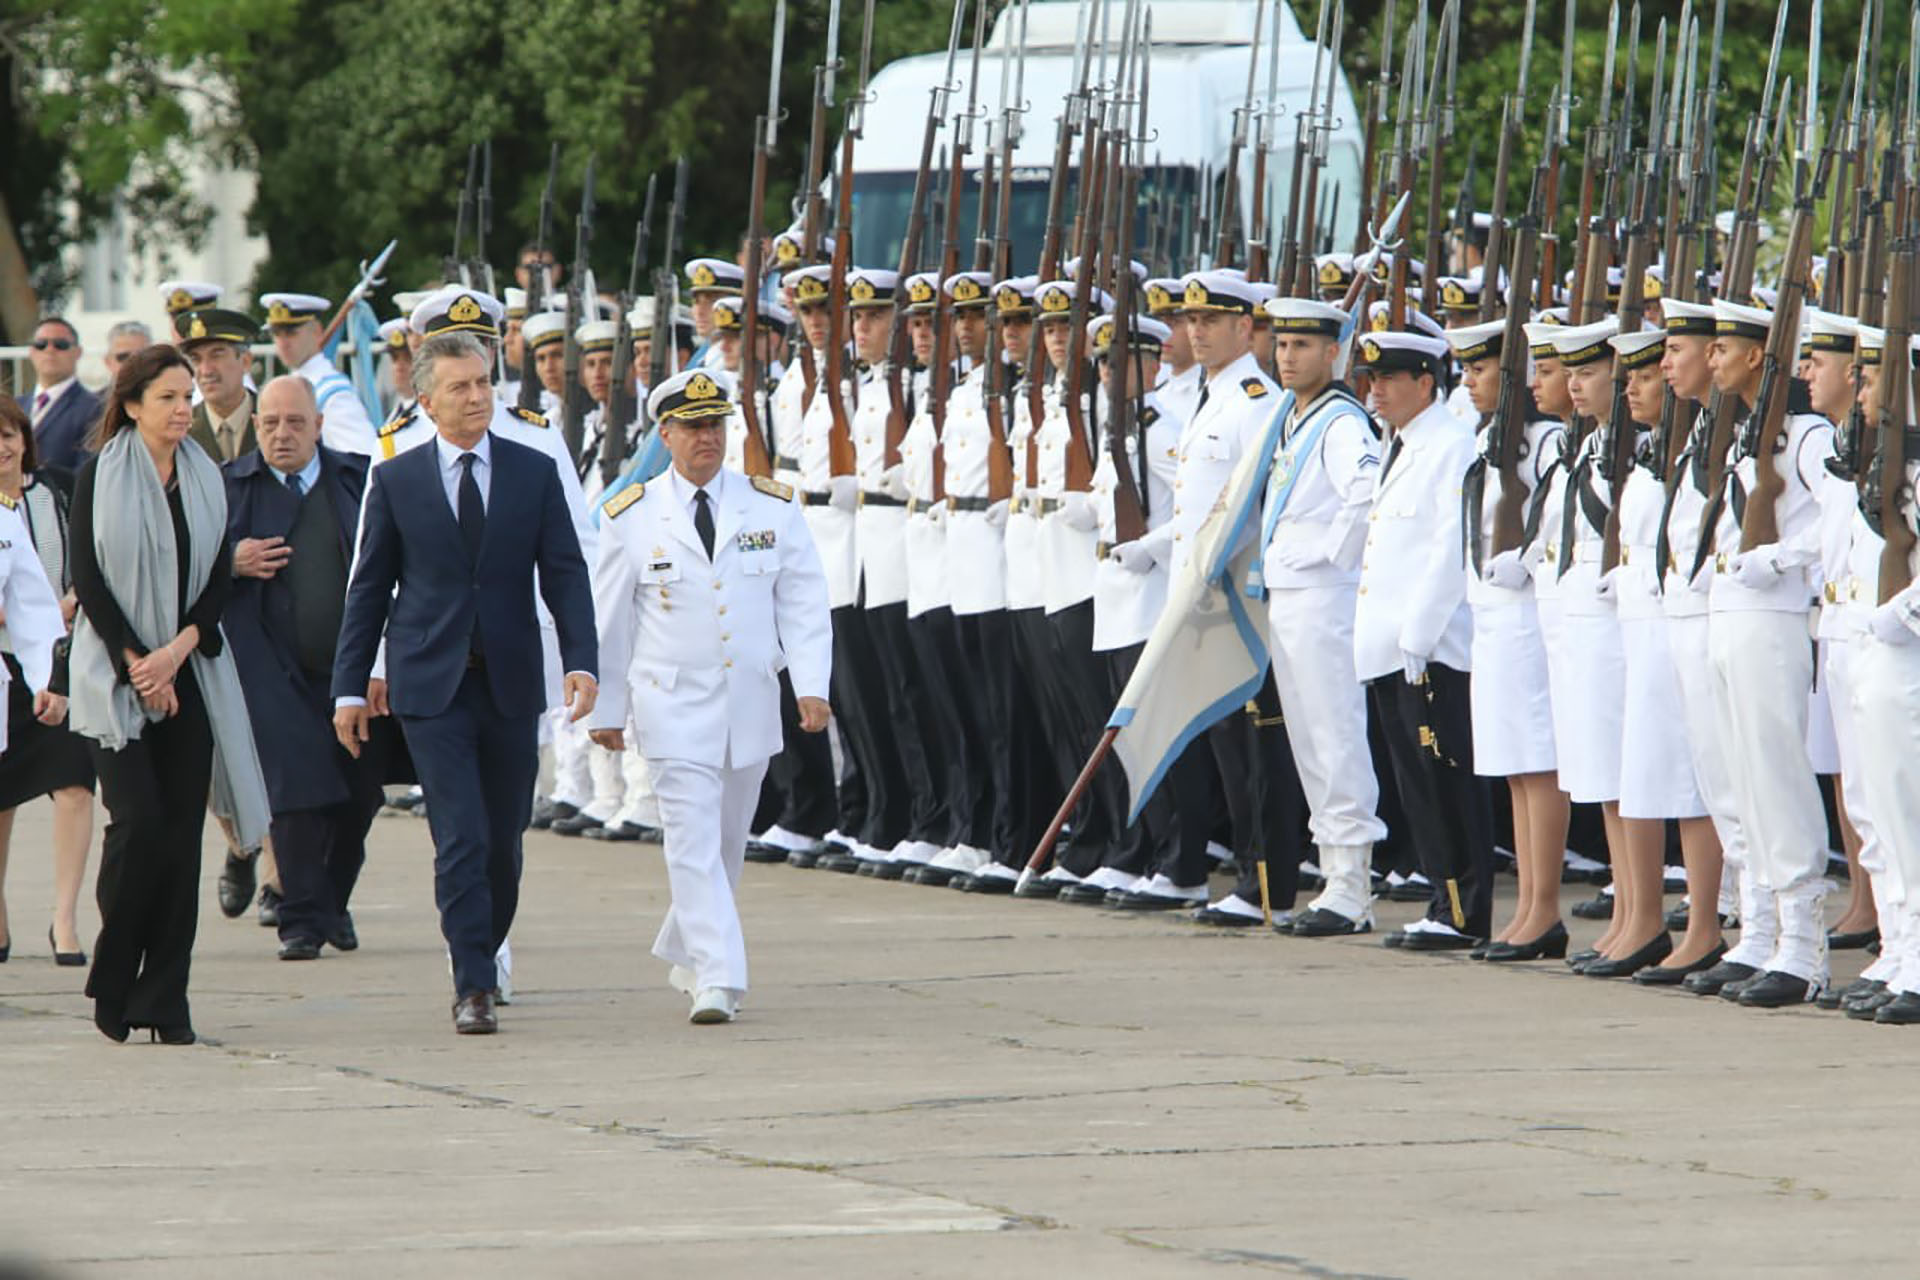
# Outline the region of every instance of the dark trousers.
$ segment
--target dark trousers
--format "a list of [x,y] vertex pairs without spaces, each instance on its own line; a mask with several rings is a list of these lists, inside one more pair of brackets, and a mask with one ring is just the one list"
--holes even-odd
[[435,895],[443,933],[452,955],[456,995],[491,991],[495,986],[495,953],[508,934],[517,907],[522,859],[522,837],[530,818],[533,788],[538,769],[537,716],[503,716],[494,704],[484,670],[469,670],[446,710],[435,716],[399,718],[427,802],[429,823],[435,846]]
[[1240,873],[1234,894],[1249,904],[1260,903],[1259,866],[1267,867],[1269,905],[1273,911],[1291,910],[1296,904],[1301,856],[1312,841],[1307,826],[1309,810],[1298,774],[1275,687],[1269,677],[1256,697],[1256,714],[1244,716],[1246,747],[1253,759],[1253,783],[1250,789],[1254,835],[1251,843],[1235,840]]
[[[1015,657],[1030,695],[1028,702],[1035,741],[1032,755],[1050,768],[1051,776],[1033,790],[1034,817],[1042,834],[1067,796],[1098,738],[1097,728],[1089,738],[1083,697],[1070,689],[1070,682],[1083,678],[1070,672],[1058,630],[1041,608],[1011,611]],[[1103,830],[1091,787],[1069,816],[1069,827],[1055,848],[1054,859],[1066,870],[1082,878],[1100,867],[1112,850],[1111,828]],[[1083,658],[1091,660],[1089,631],[1089,650]]]
[[1012,745],[1009,722],[1013,706],[1012,640],[1008,616],[1005,610],[954,616],[959,652],[968,680],[957,705],[977,763],[964,826],[963,842],[990,853],[996,862],[1011,866],[1022,866],[1027,852],[1019,852],[1012,802]]
[[887,851],[906,836],[911,798],[900,760],[891,740],[885,678],[873,641],[865,609],[856,604],[832,610],[833,641],[832,702],[843,741],[864,784],[865,808],[857,815],[850,814],[842,796],[840,831],[877,850]]
[[86,989],[102,1013],[135,1027],[184,1027],[191,1024],[187,991],[191,952],[196,934],[202,835],[211,779],[212,737],[204,705],[190,670],[184,666],[174,681],[180,709],[175,716],[145,726],[140,737],[116,752],[88,743],[108,816],[96,888],[101,923]]
[[347,800],[336,805],[274,813],[271,826],[272,843],[280,877],[282,900],[279,910],[279,935],[282,941],[301,939],[322,942],[335,935],[345,922],[352,893],[365,861],[366,836],[383,801],[380,774],[370,767],[376,753],[364,747],[359,761],[340,753],[352,792]]
[[797,703],[787,671],[779,672],[780,700],[783,731],[783,749],[769,763],[753,825],[754,831],[763,831],[776,824],[796,834],[819,838],[834,828],[837,817],[836,796],[830,743],[826,734],[807,734],[800,729]]
[[865,619],[884,700],[884,715],[880,735],[881,746],[895,757],[907,795],[907,838],[947,846],[953,825],[945,779],[937,767],[928,726],[935,716],[926,686],[943,678],[939,671],[923,673],[911,641],[905,603],[865,609]]
[[[1066,751],[1071,763],[1070,785],[1093,752],[1113,710],[1105,656],[1092,652],[1093,604],[1090,599],[1047,615],[1047,623],[1053,635],[1057,676],[1067,727]],[[1125,826],[1125,788],[1121,772],[1114,766],[1103,768],[1093,776],[1087,793],[1088,801],[1076,822],[1067,869],[1085,875],[1109,860]]]
[[[1493,861],[1486,780],[1474,776],[1468,675],[1434,662],[1421,685],[1409,685],[1399,673],[1371,680],[1368,695],[1380,711],[1402,807],[1420,868],[1435,888],[1426,918],[1456,927],[1473,938],[1490,936]],[[1456,924],[1447,887],[1449,879],[1457,886],[1465,924]]]
[[948,608],[933,609],[907,621],[906,626],[920,680],[919,693],[924,700],[923,743],[944,800],[949,825],[942,833],[925,837],[944,848],[971,841],[971,823],[977,779],[986,768],[983,746],[971,734],[971,718],[962,715],[960,697],[971,696],[966,685],[969,669],[960,651],[956,621]]
[[[1164,780],[1156,788],[1138,819],[1119,830],[1103,865],[1135,877],[1151,874],[1158,851],[1171,845],[1177,837],[1177,818],[1170,785]],[[1107,675],[1109,712],[1117,702],[1144,648],[1144,643],[1102,653]],[[1130,808],[1134,801],[1121,779],[1116,779],[1124,804]],[[1103,767],[1103,772],[1121,773],[1118,763],[1110,759]],[[1122,809],[1118,817],[1124,825],[1128,809]]]

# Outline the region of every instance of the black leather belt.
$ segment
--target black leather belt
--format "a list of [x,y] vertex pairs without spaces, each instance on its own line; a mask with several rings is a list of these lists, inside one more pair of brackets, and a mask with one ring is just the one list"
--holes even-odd
[[776,469],[798,471],[802,468],[798,459],[793,457],[775,453],[773,460]]
[[861,491],[859,498],[860,505],[865,506],[893,508],[901,508],[907,505],[906,501],[890,494],[877,492]]
[[1114,544],[1106,542],[1098,542],[1095,547],[1096,559],[1104,561],[1109,558]]
[[1065,505],[1064,500],[1060,498],[1041,498],[1034,500],[1031,504],[1042,518],[1060,511]]
[[986,497],[970,497],[950,496],[947,500],[951,510],[958,512],[973,513],[982,513],[989,509],[992,504],[993,500]]
[[802,494],[802,501],[804,506],[819,506],[828,505],[831,500],[831,494],[824,492],[813,492],[809,491]]

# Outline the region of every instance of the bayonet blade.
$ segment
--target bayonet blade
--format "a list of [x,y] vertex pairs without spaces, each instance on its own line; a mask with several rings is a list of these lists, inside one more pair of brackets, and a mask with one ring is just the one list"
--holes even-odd
[[1527,0],[1525,13],[1515,97],[1523,115],[1528,86],[1528,81],[1535,31],[1537,0]]
[[1779,0],[1759,113],[1764,121],[1772,115],[1777,74],[1781,55],[1790,0]]

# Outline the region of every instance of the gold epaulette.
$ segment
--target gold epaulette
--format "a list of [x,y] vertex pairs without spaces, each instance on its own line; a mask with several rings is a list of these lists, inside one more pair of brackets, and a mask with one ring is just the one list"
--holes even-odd
[[410,406],[407,410],[397,415],[382,426],[377,434],[382,438],[392,436],[401,430],[411,422],[418,406]]
[[634,483],[611,498],[604,505],[604,514],[610,519],[618,516],[642,497],[644,490],[644,483]]
[[752,487],[762,493],[784,502],[793,502],[794,492],[792,486],[761,476],[752,476],[751,481]]
[[1244,392],[1249,399],[1259,399],[1268,394],[1268,388],[1265,382],[1258,378],[1248,378],[1241,384]]
[[547,428],[549,424],[545,416],[537,411],[515,405],[511,407],[511,412],[522,420],[538,428]]
[[0,507],[10,510],[18,509],[19,501],[0,491]]

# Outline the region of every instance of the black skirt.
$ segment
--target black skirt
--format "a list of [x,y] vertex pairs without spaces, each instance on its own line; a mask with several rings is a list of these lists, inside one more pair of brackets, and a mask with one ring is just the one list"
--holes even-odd
[[0,758],[0,810],[10,810],[26,802],[70,786],[94,790],[95,777],[85,741],[65,725],[46,726],[33,716],[33,695],[13,654],[4,654],[9,680],[7,690],[7,746]]

